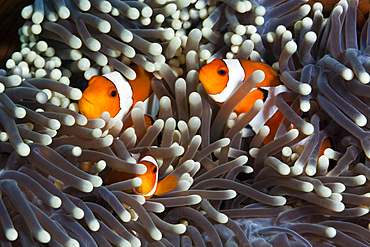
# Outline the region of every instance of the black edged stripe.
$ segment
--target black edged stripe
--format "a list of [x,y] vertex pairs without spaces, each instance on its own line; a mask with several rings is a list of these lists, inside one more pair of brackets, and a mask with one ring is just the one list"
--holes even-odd
[[263,94],[263,102],[265,102],[268,96],[268,90],[258,87],[257,89],[261,91]]

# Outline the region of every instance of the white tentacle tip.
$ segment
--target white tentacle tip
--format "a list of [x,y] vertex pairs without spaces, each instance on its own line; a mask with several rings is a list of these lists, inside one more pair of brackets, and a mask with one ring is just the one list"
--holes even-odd
[[370,80],[370,75],[366,72],[361,72],[363,73],[359,73],[358,76],[359,81],[364,84],[368,84]]
[[305,95],[307,95],[311,93],[312,89],[312,88],[309,84],[305,83],[301,83],[303,84],[300,84],[298,89],[300,94]]

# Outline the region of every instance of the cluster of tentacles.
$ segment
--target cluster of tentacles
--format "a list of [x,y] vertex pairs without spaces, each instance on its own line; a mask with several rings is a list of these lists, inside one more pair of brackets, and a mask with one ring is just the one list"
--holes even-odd
[[[369,181],[370,177],[369,82],[370,26],[368,20],[358,36],[356,22],[358,0],[340,1],[328,17],[323,16],[321,3],[311,7],[303,1],[264,0],[238,1],[227,0],[143,1],[93,0],[36,1],[21,11],[25,22],[19,33],[22,44],[19,51],[14,53],[0,72],[0,196],[0,246],[9,246],[197,246],[369,246]],[[273,101],[264,102],[257,100],[249,113],[238,115],[233,112],[234,108],[254,86],[264,79],[262,71],[254,72],[221,107],[210,99],[198,79],[199,69],[215,58],[246,59],[265,62],[279,72],[281,82],[289,89],[276,94]],[[90,77],[117,70],[130,80],[136,76],[129,64],[136,64],[153,74],[152,85],[154,93],[149,102],[136,104],[121,122],[104,113],[100,119],[88,120],[79,113],[77,102]],[[146,168],[134,159],[135,154],[146,151],[158,160],[160,180],[171,174],[179,180],[176,188],[165,194],[149,198],[126,192],[142,184],[135,178],[107,185],[103,181],[114,170],[135,174],[143,174]],[[274,105],[286,116],[272,142],[262,144],[270,129],[259,116]],[[155,120],[150,128],[145,128],[145,113],[151,114]],[[252,130],[248,126],[251,121],[261,121],[260,128]],[[322,142],[331,139],[331,147],[321,152]],[[92,165],[89,173],[79,168],[88,163]]]

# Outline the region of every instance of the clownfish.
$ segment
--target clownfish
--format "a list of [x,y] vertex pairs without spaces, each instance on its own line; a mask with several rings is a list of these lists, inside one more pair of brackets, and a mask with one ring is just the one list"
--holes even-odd
[[83,91],[82,98],[78,101],[80,112],[88,119],[94,119],[99,118],[103,112],[108,111],[111,117],[119,120],[123,119],[134,105],[139,101],[143,101],[149,97],[152,93],[151,82],[152,75],[139,66],[130,66],[136,72],[136,78],[133,80],[126,80],[120,73],[116,71],[99,76],[93,76],[88,83],[88,87]]
[[[278,74],[268,65],[263,63],[242,59],[221,59],[217,58],[208,64],[202,67],[199,73],[199,78],[206,92],[220,107],[238,87],[256,70],[262,70],[265,74],[265,79],[254,87],[235,108],[234,110],[237,114],[246,113],[251,109],[256,100],[261,99],[265,102],[273,97],[278,93],[286,91],[286,87],[280,83]],[[275,105],[270,105],[270,107],[276,109],[265,111],[270,113],[268,120],[264,124],[270,128],[270,132],[265,138],[263,143],[266,144],[274,140],[276,134],[285,117]],[[332,144],[330,138],[325,138],[320,148],[319,157],[323,154],[325,149],[332,147]],[[253,122],[261,122],[258,114],[250,123],[251,126],[254,131],[258,130],[261,125],[257,125],[256,129]],[[260,114],[264,115],[263,109]]]
[[113,170],[109,175],[104,182],[106,185],[130,179],[138,177],[142,179],[142,184],[139,186],[131,190],[125,192],[132,192],[136,194],[144,196],[146,199],[150,198],[154,195],[161,195],[171,191],[177,186],[179,180],[175,175],[170,174],[160,181],[158,181],[158,171],[159,169],[157,161],[153,156],[149,155],[144,155],[138,162],[138,164],[142,164],[147,167],[147,171],[143,174],[132,174],[116,170]]
[[[234,109],[237,114],[246,113],[251,109],[256,100],[261,99],[265,102],[269,99],[270,93],[273,98],[275,94],[286,90],[285,86],[281,84],[278,74],[269,65],[259,62],[242,59],[221,59],[217,58],[208,64],[202,67],[199,73],[199,79],[208,95],[219,105],[221,106],[238,87],[240,85],[256,70],[262,70],[265,74],[265,79],[254,87]],[[263,142],[265,145],[273,140],[278,129],[285,117],[276,106],[270,106],[276,108],[276,110],[270,110],[271,113],[269,118],[264,124],[270,128],[270,132],[265,138]],[[326,138],[322,144],[320,151],[320,155],[322,155],[325,149],[332,146],[329,138]],[[249,123],[254,131],[259,129],[258,128],[254,129],[252,121],[257,120],[254,122],[259,122],[258,115]]]
[[[223,59],[217,58],[208,64],[202,67],[199,73],[199,79],[203,86],[206,92],[220,107],[240,85],[256,70],[262,70],[265,74],[265,79],[254,87],[235,108],[234,110],[237,114],[246,113],[251,109],[256,100],[260,99],[264,101],[268,100],[270,90],[279,86],[282,86],[278,74],[269,65],[259,62],[242,59]],[[264,141],[265,144],[273,140],[277,130],[284,118],[284,115],[276,109],[276,110],[265,124],[270,127],[270,132]],[[259,130],[256,127],[254,131]]]
[[248,112],[252,107],[254,103],[257,99],[261,99],[265,101],[268,96],[269,87],[277,86],[281,84],[278,75],[269,65],[259,62],[242,59],[221,59],[217,58],[210,63],[202,67],[199,73],[199,79],[208,95],[216,102],[220,105],[225,102],[236,89],[240,85],[256,70],[262,70],[265,74],[265,79],[249,92],[247,96],[235,107],[234,111],[238,114]]

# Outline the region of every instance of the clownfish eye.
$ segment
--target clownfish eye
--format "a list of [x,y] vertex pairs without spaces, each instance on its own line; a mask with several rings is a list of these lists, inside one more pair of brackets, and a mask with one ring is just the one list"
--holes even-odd
[[152,170],[154,174],[155,173],[157,172],[157,167],[155,165]]
[[117,96],[117,91],[116,90],[112,90],[110,93],[110,97],[114,98],[115,97]]
[[225,67],[222,67],[218,69],[217,72],[219,75],[224,76],[227,74],[227,69],[226,71]]

